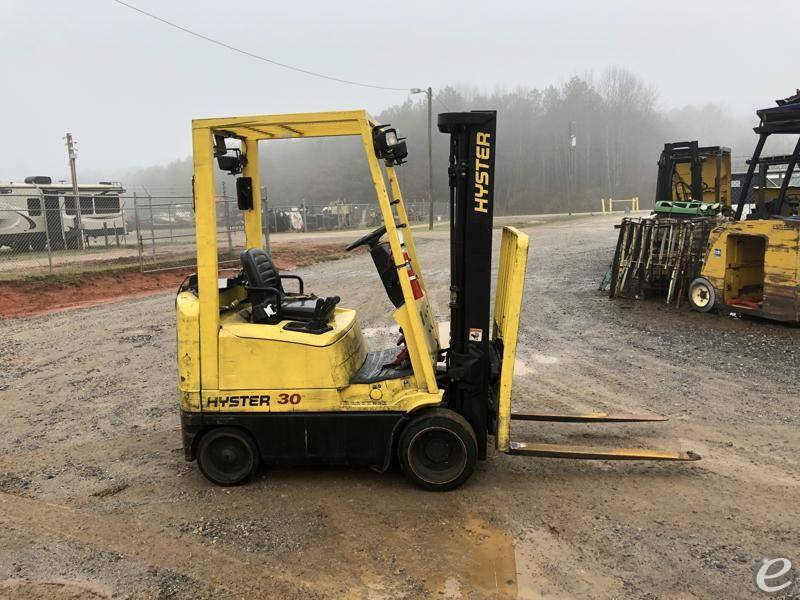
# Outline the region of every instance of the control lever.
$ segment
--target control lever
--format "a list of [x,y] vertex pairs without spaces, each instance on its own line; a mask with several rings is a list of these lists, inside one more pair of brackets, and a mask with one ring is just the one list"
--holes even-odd
[[314,311],[313,317],[308,326],[311,330],[325,330],[328,326],[327,321],[323,316],[327,314],[331,314],[333,309],[340,302],[340,297],[336,296],[321,298],[317,298]]

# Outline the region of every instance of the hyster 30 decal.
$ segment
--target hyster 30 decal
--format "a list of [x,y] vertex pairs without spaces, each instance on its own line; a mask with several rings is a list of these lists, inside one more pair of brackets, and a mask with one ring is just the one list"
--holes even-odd
[[[270,407],[273,400],[272,396],[267,394],[258,394],[254,395],[211,396],[204,398],[203,407],[207,409],[253,408],[266,407]],[[301,393],[278,393],[274,402],[279,405],[298,405],[302,399]]]

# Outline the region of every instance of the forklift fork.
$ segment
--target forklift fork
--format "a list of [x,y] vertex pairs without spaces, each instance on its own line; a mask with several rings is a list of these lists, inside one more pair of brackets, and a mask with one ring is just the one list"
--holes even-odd
[[655,460],[678,461],[693,461],[700,460],[701,456],[691,451],[662,451],[622,448],[603,448],[584,446],[571,446],[567,445],[517,442],[510,442],[510,446],[506,453],[510,455],[518,455],[555,458],[582,459],[611,460]]
[[525,277],[529,241],[526,235],[512,227],[505,227],[502,233],[501,250],[494,316],[493,339],[502,356],[497,398],[497,412],[495,438],[497,449],[511,455],[518,455],[557,458],[612,460],[647,460],[692,461],[699,460],[700,456],[690,451],[661,451],[619,448],[604,448],[510,441],[510,420],[548,422],[581,423],[615,423],[662,422],[669,419],[660,416],[612,415],[602,412],[582,414],[511,413],[511,397],[515,356]]
[[534,413],[511,413],[510,420],[553,422],[588,423],[621,423],[644,422],[660,422],[667,421],[668,417],[658,416],[613,415],[602,412],[597,413],[577,414]]

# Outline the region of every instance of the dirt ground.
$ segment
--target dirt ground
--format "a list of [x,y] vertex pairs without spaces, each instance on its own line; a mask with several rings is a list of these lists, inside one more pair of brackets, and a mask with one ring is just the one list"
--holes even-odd
[[[424,493],[409,486],[396,469],[382,475],[367,470],[305,469],[263,472],[249,485],[231,489],[212,487],[182,455],[177,408],[173,292],[30,318],[0,320],[0,396],[4,410],[0,443],[0,597],[17,598],[597,598],[765,598],[753,581],[763,556],[782,556],[793,560],[795,584],[786,591],[796,597],[800,588],[800,403],[797,391],[800,329],[762,321],[698,314],[652,302],[611,302],[596,290],[614,243],[613,217],[560,221],[528,228],[532,240],[514,395],[517,410],[652,412],[672,417],[666,424],[608,425],[523,424],[514,428],[514,438],[547,442],[694,450],[704,457],[697,463],[635,463],[534,459],[491,453],[464,487],[449,494]],[[373,349],[395,342],[388,303],[367,255],[300,268],[310,290],[342,296],[344,305],[359,308],[362,326]],[[421,260],[439,317],[447,319],[448,249],[445,230],[417,235]]]
[[[70,273],[51,276],[44,274],[35,276],[15,274],[16,279],[0,280],[0,317],[19,317],[52,313],[66,309],[85,308],[116,301],[122,298],[139,298],[178,289],[179,284],[196,269],[181,268],[142,273],[128,262],[118,264],[113,261],[106,261],[104,270],[98,271],[103,265],[95,265],[95,271]],[[294,269],[298,267],[320,262],[320,255],[325,260],[336,260],[347,255],[341,243],[332,243],[317,239],[298,246],[285,243],[273,243],[273,251],[281,257],[275,261],[279,269]]]

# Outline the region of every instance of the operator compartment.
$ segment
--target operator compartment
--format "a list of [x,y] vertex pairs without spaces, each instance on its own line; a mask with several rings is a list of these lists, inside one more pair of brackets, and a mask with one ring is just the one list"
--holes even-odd
[[[241,253],[242,273],[235,278],[227,280],[220,292],[219,371],[219,390],[264,389],[343,388],[366,359],[363,336],[357,324],[355,310],[337,308],[339,296],[320,297],[305,292],[303,279],[296,275],[280,274],[269,253],[259,248],[250,248]],[[283,280],[296,281],[297,291],[293,292],[284,287]],[[232,296],[237,300],[225,305],[225,299]]]

